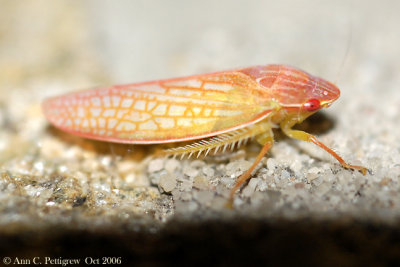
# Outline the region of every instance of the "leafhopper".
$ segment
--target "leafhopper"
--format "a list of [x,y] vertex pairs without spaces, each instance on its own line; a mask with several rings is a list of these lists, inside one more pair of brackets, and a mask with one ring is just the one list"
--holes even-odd
[[195,141],[191,144],[166,150],[166,154],[183,155],[206,155],[211,152],[223,151],[228,147],[237,147],[254,137],[262,148],[251,167],[239,177],[230,194],[230,200],[244,182],[250,178],[254,169],[274,143],[272,128],[279,127],[289,137],[313,143],[330,153],[344,168],[359,170],[364,176],[368,170],[364,167],[346,163],[339,155],[319,141],[316,137],[303,131],[291,129],[294,125],[301,122],[322,108],[330,106],[340,95],[340,91],[334,84],[296,68],[284,65],[263,65],[227,71],[178,78],[115,86],[72,93],[47,99],[43,104],[44,114],[54,126],[70,133],[88,138],[110,142],[132,144],[155,144],[188,141]]

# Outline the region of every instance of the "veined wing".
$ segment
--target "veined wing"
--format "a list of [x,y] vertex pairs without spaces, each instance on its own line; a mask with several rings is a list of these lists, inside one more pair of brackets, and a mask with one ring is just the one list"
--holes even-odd
[[43,105],[44,113],[51,123],[63,130],[85,137],[112,142],[145,144],[156,143],[162,143],[193,140],[211,136],[241,128],[264,119],[269,114],[272,107],[259,104],[260,86],[246,74],[238,71],[230,71],[182,78],[116,86],[73,93],[58,97],[47,99]]

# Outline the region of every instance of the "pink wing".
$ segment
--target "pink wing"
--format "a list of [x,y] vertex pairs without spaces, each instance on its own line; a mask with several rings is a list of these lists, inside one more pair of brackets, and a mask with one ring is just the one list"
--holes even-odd
[[272,108],[263,100],[264,105],[259,105],[260,87],[254,79],[238,70],[182,78],[116,86],[107,88],[83,91],[48,99],[43,103],[43,109],[46,116],[53,125],[68,132],[88,138],[121,143],[136,143],[141,144],[162,143],[193,140],[211,136],[241,128],[261,120],[268,116]]

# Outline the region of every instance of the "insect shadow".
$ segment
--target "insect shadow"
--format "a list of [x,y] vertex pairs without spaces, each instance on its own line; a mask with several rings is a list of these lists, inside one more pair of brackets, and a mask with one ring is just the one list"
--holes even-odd
[[336,124],[336,119],[331,116],[327,113],[323,111],[321,111],[314,114],[308,118],[300,124],[298,124],[293,128],[304,131],[313,135],[320,135],[326,133],[330,130],[334,128]]
[[157,145],[137,145],[114,143],[106,142],[95,140],[85,138],[70,134],[50,125],[47,128],[47,132],[51,135],[55,137],[65,143],[71,146],[75,145],[80,147],[85,150],[91,151],[97,154],[102,155],[117,157],[121,157],[128,158],[134,160],[141,160],[152,153],[157,149]]
[[[310,134],[317,136],[324,134],[328,132],[335,127],[336,123],[336,119],[323,111],[319,111],[308,118],[301,123],[294,126],[293,129],[304,131]],[[275,141],[287,140],[292,138],[287,137],[280,129],[274,130],[274,135]]]
[[[301,123],[294,126],[293,129],[304,131],[317,137],[324,134],[328,132],[336,126],[337,120],[324,111],[319,111],[311,116]],[[283,132],[278,129],[274,133],[276,142],[283,141],[287,141],[294,140],[290,138],[283,134]],[[302,153],[308,154],[314,158],[316,158],[316,155],[311,155],[309,151],[305,150],[296,142],[291,142],[291,145],[295,147]]]

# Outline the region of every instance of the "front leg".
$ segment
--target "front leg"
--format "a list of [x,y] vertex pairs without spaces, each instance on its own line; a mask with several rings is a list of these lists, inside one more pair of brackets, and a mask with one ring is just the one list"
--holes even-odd
[[345,168],[356,170],[360,171],[363,175],[366,175],[367,170],[368,169],[362,166],[354,165],[352,165],[347,163],[336,153],[331,149],[318,140],[317,139],[316,137],[303,131],[291,129],[294,124],[294,120],[289,119],[284,121],[281,124],[281,128],[284,133],[288,136],[292,138],[305,141],[314,143],[315,144],[323,149],[329,153],[338,160],[341,165]]

